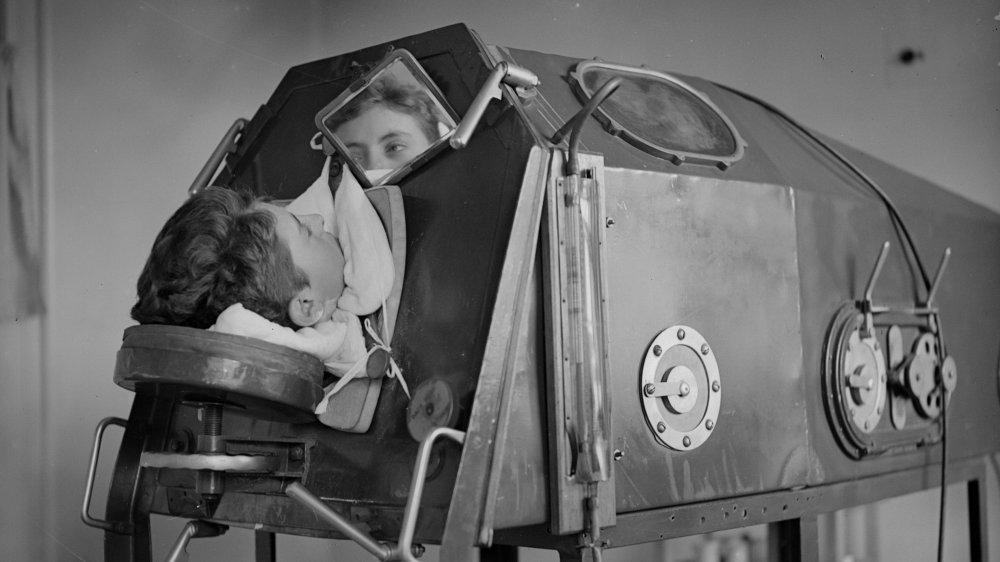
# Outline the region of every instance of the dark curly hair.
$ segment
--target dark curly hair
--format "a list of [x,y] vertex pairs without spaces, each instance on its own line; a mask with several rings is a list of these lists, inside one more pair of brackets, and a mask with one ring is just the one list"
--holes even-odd
[[308,282],[306,275],[294,264],[289,248],[276,237],[274,215],[254,207],[257,200],[250,194],[212,187],[192,196],[170,217],[157,236],[137,284],[138,300],[131,310],[132,318],[142,324],[167,324],[203,328],[212,326],[220,312],[237,302],[271,321],[293,327],[287,311],[288,304]]
[[439,138],[438,124],[443,121],[440,112],[427,92],[413,85],[402,82],[390,76],[384,76],[374,81],[325,122],[330,130],[335,130],[344,124],[356,118],[374,106],[383,105],[387,108],[414,117],[427,140],[432,143]]

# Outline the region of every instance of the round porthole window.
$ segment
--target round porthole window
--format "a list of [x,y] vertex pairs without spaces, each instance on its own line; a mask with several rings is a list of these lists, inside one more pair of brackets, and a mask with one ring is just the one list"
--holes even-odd
[[646,69],[595,61],[583,61],[577,65],[571,76],[576,92],[585,102],[610,79],[617,77],[621,79],[621,86],[597,108],[595,114],[607,130],[647,153],[680,164],[685,162],[714,165],[724,170],[742,157],[745,144],[729,120],[711,101],[708,97],[668,74]]

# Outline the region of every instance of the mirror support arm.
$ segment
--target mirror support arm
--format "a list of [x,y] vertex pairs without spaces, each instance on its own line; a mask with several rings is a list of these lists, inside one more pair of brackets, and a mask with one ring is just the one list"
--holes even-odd
[[453,149],[463,149],[468,143],[474,130],[481,119],[490,100],[496,96],[500,83],[515,87],[528,88],[535,88],[539,83],[538,77],[528,69],[502,61],[495,66],[468,109],[449,142]]

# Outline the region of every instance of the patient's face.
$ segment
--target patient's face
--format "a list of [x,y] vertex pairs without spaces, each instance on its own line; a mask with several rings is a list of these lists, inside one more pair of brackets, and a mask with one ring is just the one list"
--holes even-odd
[[333,235],[323,230],[323,218],[319,215],[294,215],[285,209],[268,203],[257,203],[258,207],[271,213],[276,219],[275,231],[278,237],[290,250],[294,263],[305,273],[317,299],[326,301],[338,299],[344,290],[344,272],[345,260],[340,244]]
[[347,147],[355,161],[366,170],[395,169],[415,158],[431,145],[433,139],[428,139],[424,133],[417,118],[410,114],[390,109],[377,104],[333,131]]

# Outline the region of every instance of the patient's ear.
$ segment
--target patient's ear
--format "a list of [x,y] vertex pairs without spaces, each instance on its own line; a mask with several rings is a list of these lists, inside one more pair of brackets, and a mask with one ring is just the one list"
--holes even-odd
[[306,286],[289,302],[288,309],[289,316],[292,322],[298,326],[303,327],[312,326],[320,321],[324,314],[324,303],[315,297],[310,287]]

